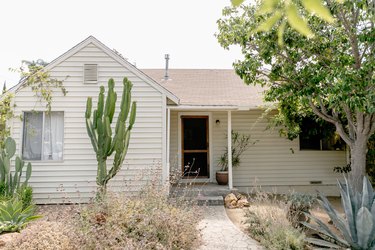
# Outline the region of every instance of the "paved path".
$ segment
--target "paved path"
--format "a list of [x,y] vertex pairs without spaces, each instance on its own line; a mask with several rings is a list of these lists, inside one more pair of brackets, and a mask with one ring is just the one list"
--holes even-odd
[[223,206],[209,206],[207,207],[203,207],[204,211],[204,217],[197,227],[201,230],[202,236],[202,244],[197,250],[229,250],[252,249],[262,249],[257,242],[246,235],[238,228],[234,225],[228,217]]

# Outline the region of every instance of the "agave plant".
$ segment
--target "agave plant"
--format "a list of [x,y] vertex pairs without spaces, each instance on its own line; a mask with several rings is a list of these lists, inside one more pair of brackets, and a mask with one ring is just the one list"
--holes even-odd
[[19,232],[23,228],[31,221],[35,220],[41,217],[40,215],[35,215],[35,206],[31,205],[23,209],[22,201],[16,199],[13,199],[0,203],[0,233],[7,232]]
[[337,211],[332,206],[328,200],[324,195],[319,194],[319,200],[318,201],[327,213],[335,226],[339,230],[342,235],[340,236],[335,233],[325,224],[321,220],[311,215],[305,214],[318,224],[312,224],[304,222],[302,224],[309,228],[314,230],[323,235],[327,236],[331,241],[312,238],[308,238],[307,241],[316,245],[332,248],[340,248],[344,247],[352,249],[375,249],[375,193],[373,188],[367,177],[364,176],[362,193],[354,191],[347,179],[345,177],[345,184],[339,182],[342,206],[343,206],[345,214],[345,218],[339,215]]

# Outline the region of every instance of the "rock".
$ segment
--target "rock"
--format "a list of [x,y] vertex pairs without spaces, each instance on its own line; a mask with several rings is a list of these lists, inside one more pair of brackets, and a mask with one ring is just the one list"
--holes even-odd
[[7,233],[0,235],[0,247],[3,247],[4,246],[15,239],[17,237],[21,234],[17,232],[13,232],[15,233]]
[[237,200],[238,200],[236,196],[232,193],[231,193],[227,195],[224,200],[224,203],[227,208],[233,208],[237,207]]
[[237,201],[237,206],[238,208],[249,207],[250,205],[250,204],[246,197],[243,196],[242,198]]

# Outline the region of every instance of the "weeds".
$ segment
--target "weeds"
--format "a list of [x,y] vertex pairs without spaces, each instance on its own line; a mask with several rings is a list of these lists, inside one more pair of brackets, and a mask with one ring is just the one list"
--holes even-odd
[[130,247],[137,249],[192,249],[198,240],[198,233],[196,226],[199,217],[196,209],[185,203],[178,201],[171,202],[168,198],[165,192],[154,186],[150,186],[142,192],[139,196],[133,197],[128,197],[123,194],[109,194],[102,202],[91,204],[82,210],[80,222],[83,243],[89,248],[100,245],[100,249],[107,249],[115,246],[123,248]]
[[251,237],[259,241],[261,245],[268,249],[305,249],[305,234],[292,226],[286,217],[287,205],[281,198],[273,194],[258,191],[252,201],[251,207],[246,211],[245,215],[246,219],[245,223],[247,226],[247,230]]

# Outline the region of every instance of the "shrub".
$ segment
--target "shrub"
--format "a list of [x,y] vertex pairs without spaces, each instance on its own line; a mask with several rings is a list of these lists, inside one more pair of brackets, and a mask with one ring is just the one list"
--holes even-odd
[[89,249],[100,246],[100,249],[106,249],[115,247],[137,249],[192,249],[197,242],[198,236],[198,231],[196,227],[199,217],[197,214],[197,208],[186,203],[177,201],[172,202],[160,188],[150,187],[141,193],[141,195],[134,197],[128,197],[123,194],[109,194],[101,201],[89,205],[81,211],[80,216],[81,216],[80,225],[83,244]]
[[306,221],[304,222],[309,222],[309,218],[305,215],[306,213],[310,214],[310,210],[316,201],[316,197],[312,195],[303,193],[291,193],[291,194],[287,196],[287,218],[292,225],[293,227],[298,228],[301,226],[301,222]]
[[24,186],[26,187],[21,187],[18,191],[18,197],[22,203],[24,209],[32,205],[33,199],[33,191],[32,187],[28,186]]
[[261,245],[268,249],[305,249],[305,234],[292,226],[286,217],[285,212],[287,208],[285,203],[272,194],[258,193],[255,201],[252,202],[252,206],[246,211],[245,215],[246,219],[245,223],[247,226],[247,230],[251,237],[259,241]]
[[41,221],[42,222],[34,223],[30,224],[28,227],[24,229],[18,237],[7,245],[6,248],[10,250],[17,249],[39,250],[40,249],[46,250],[50,249],[57,250],[63,250],[80,249],[83,247],[78,244],[79,240],[76,235],[74,227],[70,226],[69,224],[61,222]]

